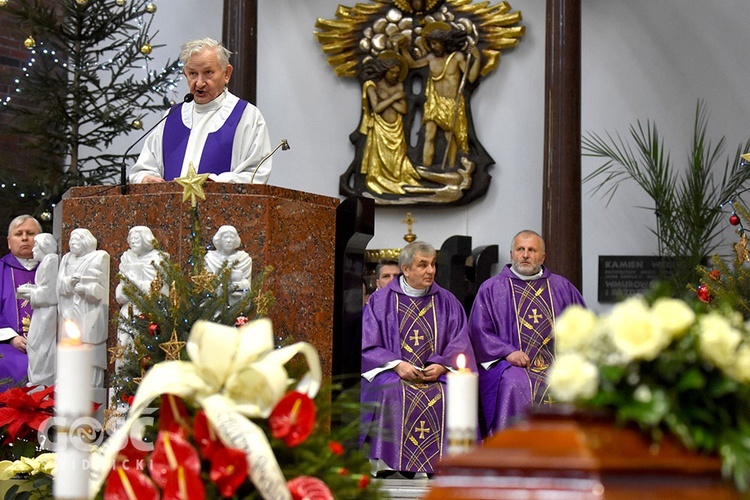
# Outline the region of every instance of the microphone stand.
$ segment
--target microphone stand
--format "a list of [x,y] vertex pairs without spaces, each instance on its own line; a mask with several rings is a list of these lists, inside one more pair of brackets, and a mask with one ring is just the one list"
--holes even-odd
[[[121,194],[124,195],[127,193],[127,165],[126,165],[128,153],[141,141],[146,137],[159,125],[168,117],[172,114],[172,110],[177,108],[172,106],[168,112],[134,142],[128,147],[123,155],[121,170]],[[192,93],[187,93],[183,99],[183,103],[188,103],[194,100],[194,97]]]
[[255,176],[260,166],[269,158],[280,148],[284,151],[291,149],[286,139],[282,139],[282,140],[272,151],[262,158],[255,168],[251,177],[250,183],[252,184]]

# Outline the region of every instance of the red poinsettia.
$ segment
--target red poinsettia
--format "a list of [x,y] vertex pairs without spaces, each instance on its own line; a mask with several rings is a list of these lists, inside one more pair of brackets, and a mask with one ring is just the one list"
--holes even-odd
[[222,452],[215,455],[211,462],[210,478],[217,486],[221,495],[226,498],[231,498],[247,478],[248,465],[245,453],[240,450],[232,448],[225,448]]
[[151,480],[141,471],[131,467],[129,468],[117,467],[108,476],[104,493],[104,500],[159,500],[159,491]]
[[315,406],[311,398],[305,394],[292,390],[281,399],[273,410],[269,418],[270,429],[274,438],[282,438],[288,446],[293,447],[298,445],[305,441],[312,431],[315,423]]
[[287,486],[292,496],[292,500],[333,500],[332,493],[326,484],[318,478],[309,476],[300,476],[287,482]]
[[0,427],[6,426],[6,437],[3,444],[8,444],[20,437],[26,437],[33,431],[42,431],[45,421],[52,416],[54,408],[54,385],[30,394],[30,392],[38,387],[30,387],[12,388],[0,394]]
[[179,469],[183,470],[182,474],[189,479],[193,475],[199,476],[201,467],[200,459],[197,450],[184,438],[178,434],[164,431],[160,431],[157,437],[154,450],[150,456],[149,465],[149,472],[151,477],[158,486],[164,489],[170,481],[176,479]]

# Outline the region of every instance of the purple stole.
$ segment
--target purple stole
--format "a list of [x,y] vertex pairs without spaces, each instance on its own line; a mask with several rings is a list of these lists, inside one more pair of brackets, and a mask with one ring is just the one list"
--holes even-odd
[[[418,384],[400,380],[401,401],[402,405],[401,418],[402,427],[395,429],[395,443],[400,449],[397,463],[388,463],[397,470],[432,472],[440,458],[444,437],[445,421],[444,388],[442,383],[430,383]],[[399,319],[402,359],[418,367],[422,367],[436,349],[438,332],[437,325],[437,318],[434,306],[435,295],[415,298],[396,294]]]
[[[197,172],[218,174],[231,171],[232,147],[237,127],[248,103],[239,99],[230,115],[220,129],[208,134],[201,156],[200,162],[196,167]],[[184,125],[182,118],[182,102],[171,108],[165,123],[163,138],[163,149],[164,179],[168,181],[180,177],[186,149],[191,130]]]
[[555,317],[554,307],[548,279],[541,279],[530,281],[524,281],[516,279],[509,279],[513,290],[513,305],[516,315],[517,327],[520,349],[528,355],[531,361],[528,372],[531,394],[531,401],[535,404],[549,403],[551,400],[546,382],[547,372],[555,357],[554,340],[552,333]]

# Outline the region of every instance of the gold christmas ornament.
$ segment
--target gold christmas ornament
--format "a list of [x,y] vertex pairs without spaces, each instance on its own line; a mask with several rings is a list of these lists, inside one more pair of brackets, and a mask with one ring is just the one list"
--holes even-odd
[[145,43],[141,48],[140,50],[142,54],[147,55],[149,55],[152,51],[152,47],[149,43]]
[[143,125],[141,121],[138,119],[137,119],[133,121],[131,125],[134,129],[138,130],[142,129]]
[[190,199],[192,208],[196,206],[196,197],[205,200],[205,195],[202,186],[208,178],[210,174],[197,174],[194,164],[190,162],[186,176],[174,179],[177,183],[183,187],[183,197],[182,201],[184,202]]
[[8,0],[0,0],[0,7],[4,7],[8,4]]
[[35,47],[36,43],[34,38],[32,37],[34,36],[30,36],[24,41],[24,45],[27,49],[31,49]]
[[50,211],[49,210],[45,210],[45,211],[41,213],[40,218],[41,220],[46,222],[52,220],[52,215]]
[[116,4],[119,6],[122,6],[126,4],[126,0],[116,0]]
[[146,5],[145,9],[147,13],[153,14],[156,12],[157,8],[155,4],[154,3],[150,3]]
[[76,3],[79,5],[86,5],[88,0],[76,0]]
[[165,361],[179,361],[180,357],[180,352],[187,343],[183,341],[179,341],[177,334],[174,329],[169,342],[161,343],[159,344],[159,348],[165,352]]

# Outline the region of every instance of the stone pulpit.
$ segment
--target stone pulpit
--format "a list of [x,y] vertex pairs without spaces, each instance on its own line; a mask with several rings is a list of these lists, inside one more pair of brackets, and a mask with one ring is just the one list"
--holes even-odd
[[[254,275],[268,265],[274,267],[263,288],[272,291],[276,301],[269,313],[276,337],[291,337],[296,341],[308,341],[317,349],[320,356],[324,377],[331,374],[336,226],[338,199],[272,186],[206,182],[203,187],[207,199],[198,201],[199,218],[202,225],[204,245],[210,245],[212,236],[222,225],[232,225],[237,229],[242,243],[241,249],[249,253],[253,261]],[[54,234],[58,239],[63,253],[67,252],[70,232],[78,227],[89,229],[98,240],[98,247],[110,253],[110,320],[115,320],[119,310],[114,298],[120,256],[128,247],[127,238],[129,229],[134,226],[149,226],[165,252],[176,262],[186,264],[193,240],[189,201],[183,202],[183,187],[174,182],[165,183],[130,185],[126,195],[122,195],[118,186],[99,186],[70,188],[56,208]],[[110,321],[109,345],[116,343],[116,321]]]

